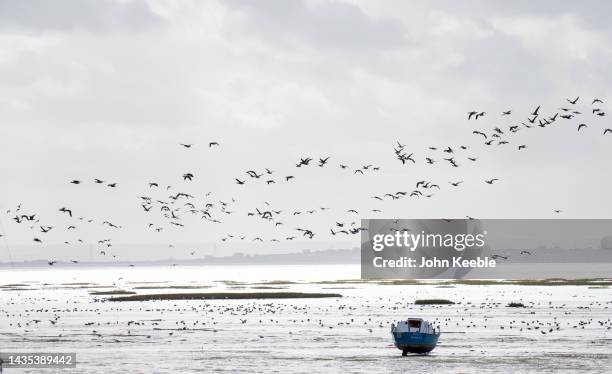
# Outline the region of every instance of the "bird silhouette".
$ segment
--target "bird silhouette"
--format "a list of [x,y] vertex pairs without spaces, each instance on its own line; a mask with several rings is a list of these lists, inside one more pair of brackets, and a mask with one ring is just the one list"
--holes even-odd
[[492,255],[491,258],[494,259],[502,258],[502,259],[506,260],[510,257],[507,256],[497,255]]
[[310,161],[312,161],[312,158],[306,157],[308,158],[300,158],[300,160],[296,166],[296,167],[300,167],[309,165]]
[[70,217],[72,217],[72,211],[70,209],[63,207],[58,211],[69,214]]
[[574,100],[566,99],[568,102],[572,104],[576,104],[578,102],[579,98],[580,97],[576,97]]
[[474,130],[476,131],[473,131],[473,134],[481,135],[482,136],[486,139],[487,139],[487,135],[485,133],[478,131]]
[[250,177],[258,179],[262,176],[265,174],[256,174],[258,173],[252,170],[250,170],[246,172]]
[[469,113],[468,111],[468,120],[470,120],[473,115],[475,120],[476,120],[480,117],[484,116],[487,113],[485,112],[470,111]]

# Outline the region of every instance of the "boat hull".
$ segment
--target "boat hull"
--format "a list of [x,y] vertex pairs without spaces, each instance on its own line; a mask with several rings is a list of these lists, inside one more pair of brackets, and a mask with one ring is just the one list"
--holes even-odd
[[394,340],[395,346],[404,353],[419,353],[421,354],[430,352],[436,347],[438,340],[440,334],[428,334],[417,332],[392,332]]

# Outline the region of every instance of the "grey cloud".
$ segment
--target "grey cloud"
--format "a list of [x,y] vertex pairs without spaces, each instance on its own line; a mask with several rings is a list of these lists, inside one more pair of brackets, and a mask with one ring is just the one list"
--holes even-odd
[[[120,3],[104,1],[0,2],[0,169],[4,174],[0,189],[0,205],[11,209],[17,202],[54,220],[59,206],[67,205],[84,215],[115,220],[127,228],[119,239],[128,242],[177,240],[178,231],[165,233],[163,238],[142,233],[142,211],[134,197],[148,192],[147,180],[170,184],[200,197],[204,191],[213,191],[214,200],[236,198],[240,205],[234,222],[205,228],[208,241],[238,227],[250,235],[261,230],[268,238],[276,234],[268,226],[252,227],[243,215],[269,199],[280,210],[330,206],[339,217],[349,206],[365,212],[374,207],[369,196],[388,190],[402,191],[414,184],[414,178],[425,178],[444,184],[449,180],[466,180],[466,190],[444,191],[432,198],[386,206],[388,216],[541,216],[559,207],[576,216],[606,216],[605,206],[596,201],[609,187],[607,182],[585,185],[582,181],[600,177],[610,139],[600,136],[606,118],[588,124],[594,130],[578,138],[572,125],[517,134],[529,150],[518,154],[510,148],[486,147],[470,134],[474,127],[518,123],[537,105],[542,103],[542,113],[551,114],[571,96],[581,95],[588,111],[591,97],[611,98],[609,37],[605,24],[566,3],[538,5],[509,2],[372,2],[356,5],[330,1],[200,2],[179,2],[163,11],[164,27],[155,28],[161,21],[145,2]],[[446,167],[424,168],[425,147],[454,145],[469,145],[469,155],[481,157],[475,165],[464,163],[457,171]],[[382,165],[381,173],[375,178],[339,174],[336,167],[296,170],[293,161],[305,156],[318,157],[330,156],[333,163]],[[243,188],[232,181],[249,169],[259,170],[267,166],[280,175],[297,174],[296,183]],[[393,157],[392,146],[396,140],[406,143],[420,164],[403,166]],[[202,226],[195,224],[182,229],[180,240],[202,241]],[[121,183],[111,194],[90,184],[94,176]],[[21,233],[9,222],[9,241],[31,244],[30,230]],[[485,121],[465,122],[467,110],[487,110]],[[496,177],[504,181],[494,189],[485,188],[482,179]],[[195,171],[197,181],[185,183],[179,177],[185,171]],[[88,181],[78,189],[66,188],[72,178]],[[325,240],[326,220],[312,223]],[[196,144],[189,152],[178,147],[181,141]],[[513,108],[513,117],[497,118],[499,112]],[[213,151],[205,145],[214,139],[223,145]],[[529,193],[523,193],[525,181],[530,183]],[[286,227],[300,227],[288,221]]]
[[138,0],[121,2],[112,0],[60,0],[56,1],[34,0],[13,1],[7,0],[0,0],[0,31],[32,32],[63,31],[67,32],[74,31],[105,32],[123,30],[138,30],[147,29],[161,24],[162,19],[154,13],[146,2]]
[[391,19],[374,19],[365,14],[359,7],[349,4],[334,1],[328,2],[315,2],[271,0],[254,2],[238,0],[229,2],[230,5],[246,14],[246,25],[250,30],[269,39],[287,43],[293,40],[305,41],[321,47],[348,49],[383,49],[399,46],[405,42],[401,23]]

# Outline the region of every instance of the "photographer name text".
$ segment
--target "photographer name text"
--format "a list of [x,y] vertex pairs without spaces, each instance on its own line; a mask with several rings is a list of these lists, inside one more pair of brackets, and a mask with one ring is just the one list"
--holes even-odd
[[385,259],[379,256],[373,258],[373,265],[377,268],[461,268],[493,268],[497,266],[497,262],[493,259],[488,257],[479,257],[475,259],[465,259],[461,256],[455,256],[450,259],[445,258],[441,259],[436,257],[429,258],[421,257],[420,260],[409,257],[402,257],[395,259]]

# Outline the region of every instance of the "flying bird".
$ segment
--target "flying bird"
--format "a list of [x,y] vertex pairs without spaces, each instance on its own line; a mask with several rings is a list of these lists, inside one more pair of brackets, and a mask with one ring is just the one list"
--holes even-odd
[[59,211],[64,213],[68,213],[71,218],[72,216],[72,211],[69,209],[65,207],[62,207]]
[[477,135],[481,135],[486,139],[487,139],[487,135],[485,133],[478,131],[474,130],[476,131],[473,131],[472,133]]
[[258,173],[252,170],[249,170],[245,172],[250,176],[250,177],[258,179],[262,176],[264,175],[262,174],[256,174]]
[[506,260],[510,257],[507,256],[497,255],[492,255],[491,258],[494,259],[501,258],[505,260]]
[[298,164],[296,164],[296,167],[306,166],[309,165],[310,161],[312,161],[312,158],[306,157],[308,158],[300,158],[300,160]]
[[468,112],[468,120],[470,120],[473,115],[476,121],[479,117],[480,117],[485,115],[486,113],[487,112],[483,112],[471,111],[472,112]]

